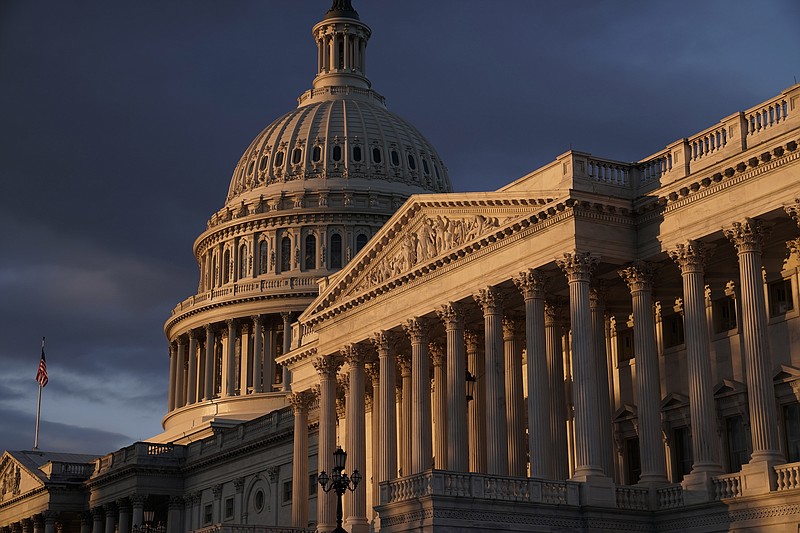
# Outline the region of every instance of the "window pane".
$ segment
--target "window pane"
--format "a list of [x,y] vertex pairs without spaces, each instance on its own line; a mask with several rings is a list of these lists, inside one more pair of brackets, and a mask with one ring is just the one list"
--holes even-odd
[[291,241],[289,237],[283,237],[281,241],[281,272],[289,271],[291,268]]
[[342,237],[338,234],[333,234],[330,239],[330,254],[331,268],[342,268]]
[[368,238],[367,236],[363,234],[359,234],[356,239],[356,252],[359,252],[367,244]]
[[305,241],[305,245],[304,264],[306,269],[316,269],[316,237],[313,235],[308,235]]
[[728,464],[729,472],[737,472],[741,470],[741,466],[749,461],[748,455],[747,442],[742,416],[737,416],[726,418],[726,431],[728,450]]
[[259,274],[266,274],[268,267],[268,260],[267,245],[266,241],[261,241],[259,245]]

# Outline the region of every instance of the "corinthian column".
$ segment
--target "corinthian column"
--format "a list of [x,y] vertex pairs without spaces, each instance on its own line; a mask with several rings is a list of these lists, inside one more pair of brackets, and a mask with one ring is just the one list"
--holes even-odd
[[504,365],[503,356],[502,321],[502,297],[494,287],[487,287],[472,296],[483,310],[485,333],[485,368],[486,412],[486,434],[487,474],[508,475],[508,457]]
[[203,400],[211,400],[213,397],[214,373],[214,359],[215,333],[212,324],[205,324],[206,338],[205,344],[206,348],[205,361],[205,368]]
[[404,328],[411,341],[412,353],[412,363],[411,380],[412,384],[411,415],[412,425],[411,474],[419,473],[431,468],[432,450],[431,424],[430,385],[429,357],[427,351],[427,330],[426,325],[421,318],[414,318],[407,321]]
[[176,382],[177,360],[177,356],[174,344],[170,342],[169,347],[169,373],[168,396],[168,413],[175,409]]
[[560,324],[563,320],[564,308],[563,301],[553,302],[547,301],[545,305],[545,334],[548,372],[549,392],[551,401],[550,424],[550,433],[551,449],[553,454],[551,472],[553,479],[562,480],[569,477],[569,461],[567,453],[566,423],[567,419],[562,337]]
[[308,459],[308,410],[313,401],[313,395],[309,390],[289,395],[288,401],[293,408],[294,418],[293,474],[292,495],[292,526],[296,528],[305,528],[308,524],[308,496],[309,492]]
[[638,260],[632,266],[618,271],[619,275],[627,284],[631,292],[634,324],[634,344],[638,406],[639,445],[641,462],[640,484],[667,483],[665,458],[661,434],[660,401],[660,387],[652,296],[652,281],[655,271],[654,265]]
[[553,458],[550,435],[550,398],[549,393],[544,311],[545,280],[541,272],[531,269],[514,277],[514,282],[522,294],[525,302],[527,371],[528,398],[527,402],[528,412],[528,445],[530,461],[530,477],[552,478],[552,464]]
[[198,370],[197,359],[198,356],[197,351],[197,332],[193,330],[188,331],[189,339],[188,361],[187,380],[187,404],[194,404],[197,400],[197,374]]
[[506,403],[506,413],[508,437],[509,475],[523,477],[527,476],[524,413],[524,395],[522,379],[522,331],[520,321],[506,316],[502,322],[504,348]]
[[717,423],[712,382],[708,325],[706,314],[704,280],[704,268],[710,253],[702,242],[689,241],[685,244],[679,244],[670,252],[670,256],[680,266],[683,281],[684,325],[689,385],[689,403],[692,439],[693,463],[691,475],[702,474],[708,476],[722,473],[717,433]]
[[235,393],[235,378],[236,374],[235,363],[236,339],[236,321],[231,319],[226,320],[227,328],[227,337],[228,341],[227,348],[225,352],[225,360],[224,364],[225,372],[225,384],[223,396],[233,396]]
[[186,355],[187,346],[185,337],[181,335],[177,340],[178,349],[177,350],[176,373],[174,400],[174,407],[177,408],[183,407],[186,403],[185,373]]
[[[362,475],[366,475],[365,386],[364,350],[360,345],[353,344],[345,347],[343,353],[349,368],[349,388],[346,404],[347,414],[346,419],[347,423],[346,440],[350,472],[358,470]],[[355,533],[366,532],[368,528],[368,521],[366,515],[366,483],[360,483],[345,501],[346,524],[351,532]]]
[[371,411],[370,415],[371,429],[370,439],[372,454],[370,469],[371,493],[372,501],[369,507],[368,517],[372,522],[375,517],[374,508],[379,505],[379,479],[378,474],[381,450],[379,449],[381,417],[380,388],[380,372],[379,361],[373,361],[369,364],[365,366],[365,372],[368,380],[367,391],[367,402],[371,402]]
[[751,463],[761,462],[776,463],[785,461],[779,449],[775,406],[775,399],[772,375],[772,363],[767,334],[767,316],[762,276],[762,245],[768,233],[767,229],[758,219],[747,219],[743,222],[734,223],[732,228],[724,230],[725,235],[736,247],[739,260],[741,291],[742,328],[746,361],[746,373],[752,447]]
[[[264,387],[262,383],[263,376],[262,371],[263,352],[262,341],[263,334],[262,329],[262,315],[253,315],[251,318],[253,322],[253,344],[252,371],[253,393],[259,393],[264,392]],[[271,388],[267,392],[271,392]]]
[[468,450],[465,446],[467,421],[466,416],[466,384],[465,347],[463,313],[460,307],[453,303],[448,303],[437,310],[438,317],[444,322],[447,340],[447,400],[447,468],[452,471],[466,472],[468,467]]
[[[336,439],[336,380],[339,364],[332,356],[315,358],[313,364],[319,375],[320,384],[319,395],[319,424],[318,447],[318,471],[331,471]],[[317,500],[317,513],[318,531],[327,533],[336,527],[336,496],[334,492],[318,491]]]
[[468,404],[469,468],[469,472],[486,473],[486,405],[485,382],[483,375],[485,368],[485,362],[477,334],[471,331],[465,333],[465,342],[469,372],[476,379],[474,397]]
[[429,345],[429,350],[434,368],[433,414],[436,431],[434,442],[434,465],[436,469],[447,470],[447,446],[448,442],[447,435],[447,392],[445,367],[446,363],[445,349],[438,343],[432,342]]
[[400,397],[400,409],[401,413],[400,424],[400,448],[399,452],[400,466],[400,476],[409,476],[412,472],[412,374],[411,357],[405,354],[397,356],[397,360],[401,375]]
[[[290,351],[291,343],[291,312],[282,312],[281,315],[283,322],[283,355]],[[282,390],[285,392],[291,390],[290,384],[291,376],[287,365],[284,365],[282,371]]]
[[589,304],[589,287],[590,275],[598,259],[585,252],[566,253],[557,263],[566,275],[569,284],[570,300],[570,318],[572,333],[573,387],[575,414],[575,464],[574,479],[585,479],[591,476],[602,476],[599,439],[600,435],[596,406],[597,398],[597,390],[595,378],[594,347],[591,334],[591,318]]
[[614,455],[612,429],[612,414],[610,399],[608,364],[606,347],[605,306],[606,289],[598,282],[595,287],[590,288],[590,306],[592,325],[592,334],[594,343],[595,377],[597,388],[597,406],[600,436],[601,466],[606,476],[613,477],[614,473]]

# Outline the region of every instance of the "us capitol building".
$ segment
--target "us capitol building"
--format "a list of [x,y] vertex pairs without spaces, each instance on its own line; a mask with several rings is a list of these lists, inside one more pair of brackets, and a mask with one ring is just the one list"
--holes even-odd
[[800,84],[635,162],[616,161],[573,150],[494,192],[454,193],[444,162],[417,129],[388,110],[366,75],[366,44],[372,33],[347,0],[337,0],[312,32],[317,45],[317,75],[295,109],[274,121],[255,138],[235,167],[225,202],[193,244],[200,275],[197,293],[177,304],[164,326],[169,343],[169,394],[162,434],[100,457],[38,451],[5,451],[0,459],[0,533],[129,533],[137,531],[261,533],[331,531],[336,521],[336,495],[318,489],[317,474],[331,469],[337,445],[347,451],[346,471],[363,473],[363,481],[344,498],[344,526],[349,532],[462,531],[798,531],[800,510]]

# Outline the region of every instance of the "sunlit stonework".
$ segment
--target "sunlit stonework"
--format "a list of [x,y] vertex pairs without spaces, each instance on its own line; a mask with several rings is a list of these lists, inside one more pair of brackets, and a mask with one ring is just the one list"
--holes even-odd
[[150,520],[172,532],[329,532],[336,524],[336,496],[317,490],[317,474],[330,469],[337,444],[347,449],[347,473],[357,469],[364,479],[344,500],[344,527],[352,532],[385,531],[796,531],[800,518],[800,228],[800,85],[673,143],[637,162],[616,161],[573,150],[497,191],[453,194],[443,161],[417,130],[388,111],[366,76],[366,43],[372,34],[348,0],[338,0],[312,31],[317,45],[317,76],[297,107],[259,133],[236,166],[225,203],[193,245],[199,268],[199,291],[176,306],[164,327],[170,344],[169,394],[163,434],[100,457],[42,452],[6,452],[0,460],[0,531],[131,533]]

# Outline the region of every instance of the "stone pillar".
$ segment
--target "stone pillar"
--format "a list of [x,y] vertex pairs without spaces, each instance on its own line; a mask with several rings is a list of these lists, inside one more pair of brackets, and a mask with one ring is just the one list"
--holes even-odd
[[485,369],[484,373],[486,398],[486,432],[487,474],[508,475],[508,457],[504,362],[503,358],[502,319],[502,299],[498,290],[493,287],[487,287],[472,296],[482,309],[484,317],[485,339]]
[[205,357],[205,368],[203,400],[205,401],[213,399],[214,389],[214,357],[215,333],[212,324],[205,324],[206,337],[205,346],[206,350]]
[[[266,376],[272,376],[268,374],[262,376],[263,347],[262,342],[263,335],[262,328],[262,315],[253,315],[251,318],[253,322],[253,347],[252,368],[253,392],[258,393],[265,392],[271,392],[271,386],[268,386]],[[265,370],[269,371],[269,365],[264,365]]]
[[222,494],[223,484],[217,484],[212,487],[213,502],[212,511],[213,516],[212,521],[214,523],[221,523],[223,519],[222,506]]
[[[318,472],[326,471],[330,474],[332,467],[333,453],[335,449],[336,437],[336,387],[337,383],[336,379],[339,363],[332,357],[318,357],[313,363],[319,375],[320,382],[319,411],[318,460]],[[336,496],[334,492],[318,491],[317,500],[317,513],[318,531],[327,533],[336,527]]]
[[380,364],[380,370],[378,403],[380,426],[378,432],[378,467],[377,471],[378,483],[391,480],[397,477],[397,412],[395,398],[395,389],[397,381],[395,374],[395,360],[393,340],[387,332],[381,331],[372,336],[372,341],[378,351],[378,360]]
[[248,383],[253,381],[248,379],[251,375],[251,371],[253,366],[252,361],[253,357],[250,331],[251,325],[247,322],[242,322],[240,326],[239,343],[239,368],[236,370],[239,377],[239,385],[237,395],[244,396],[248,394]]
[[193,493],[187,493],[184,499],[184,507],[183,524],[187,531],[195,529],[193,522],[193,510],[194,506],[195,494]]
[[381,417],[380,386],[380,369],[378,361],[374,361],[365,366],[365,373],[368,380],[367,390],[368,394],[367,403],[371,403],[370,419],[371,429],[370,439],[371,441],[371,460],[370,469],[371,503],[369,507],[368,517],[372,520],[375,516],[374,508],[379,505],[379,478],[378,474],[379,470],[381,449],[379,450]]
[[412,370],[411,357],[404,354],[397,357],[401,375],[402,382],[401,387],[401,407],[400,430],[401,434],[400,443],[400,468],[399,472],[401,476],[410,476],[412,471]]
[[32,533],[33,531],[33,520],[29,518],[26,518],[21,520],[21,529],[23,533]]
[[527,402],[528,414],[528,444],[530,463],[530,476],[538,478],[553,478],[552,463],[554,458],[551,443],[550,412],[551,412],[545,334],[544,302],[545,290],[545,278],[538,270],[530,269],[520,274],[513,280],[524,297],[526,324],[526,341],[528,398]]
[[[115,533],[116,525],[116,506],[112,503],[107,503],[103,506],[105,513],[105,533]],[[46,527],[46,533],[47,533],[47,525]]]
[[[238,524],[245,524],[247,514],[244,499],[244,491],[245,477],[238,477],[234,479],[235,498],[234,503],[234,518]],[[314,395],[313,390],[310,394],[313,402]],[[306,464],[308,464],[307,455],[306,457]],[[186,529],[189,529],[188,524],[186,524]],[[306,508],[308,511],[308,505],[306,502]],[[308,475],[306,475],[306,479],[308,479]]]
[[[769,347],[767,327],[768,322],[762,273],[762,247],[769,230],[758,219],[748,219],[741,222],[734,223],[732,227],[724,231],[725,235],[735,246],[738,254],[741,286],[742,335],[746,360],[746,372],[752,446],[751,464],[756,463],[776,464],[784,461],[778,441],[777,418],[775,410],[775,398],[772,374],[772,360]],[[771,467],[766,469],[769,477],[774,477]]]
[[428,347],[434,369],[433,389],[433,420],[436,430],[434,441],[434,468],[444,470],[448,470],[447,457],[448,442],[447,435],[447,421],[448,417],[447,406],[446,359],[444,348],[438,343],[431,342]]
[[527,477],[527,452],[525,440],[525,422],[524,395],[522,377],[522,352],[523,334],[520,321],[511,317],[505,317],[502,322],[504,350],[506,413],[508,437],[508,454],[509,462],[508,471],[510,476]]
[[486,401],[484,372],[485,368],[484,354],[480,351],[478,336],[473,332],[465,332],[465,344],[468,362],[468,368],[472,376],[476,378],[474,397],[468,404],[469,472],[486,473]]
[[[92,533],[92,513],[88,511],[83,511],[80,515],[80,533]],[[35,520],[34,525],[34,533],[43,533],[43,524],[39,521]]]
[[182,528],[181,515],[181,511],[183,508],[184,503],[181,497],[174,496],[169,499],[167,520],[166,529],[167,533],[181,533],[187,530],[186,528]]
[[270,324],[264,326],[264,345],[265,349],[264,360],[264,373],[263,380],[264,392],[272,392],[275,379],[276,370],[275,366],[276,350],[276,342],[274,324],[270,320]]
[[[59,517],[59,513],[54,511],[46,511],[42,513],[44,519],[45,525],[44,529],[45,533],[56,533],[56,521]],[[113,510],[112,512],[112,518],[113,516]]]
[[[290,351],[291,343],[291,312],[282,312],[281,315],[283,322],[283,353],[285,354]],[[291,376],[287,365],[283,365],[282,391],[286,392],[291,390],[290,386]]]
[[419,318],[411,318],[403,327],[410,338],[412,350],[411,363],[412,368],[411,373],[412,390],[411,395],[411,426],[413,430],[411,437],[411,474],[416,474],[432,468],[431,404],[429,358],[427,351],[427,328],[423,320]]
[[225,357],[223,362],[225,378],[222,396],[229,397],[235,395],[235,380],[236,374],[235,361],[236,339],[236,322],[232,319],[226,320],[227,330],[227,347],[225,351]]
[[690,241],[685,244],[679,244],[670,252],[670,256],[680,266],[683,281],[684,325],[689,385],[689,400],[693,458],[692,473],[684,479],[684,486],[690,488],[694,485],[710,486],[710,476],[724,473],[721,465],[711,367],[710,343],[706,313],[704,278],[704,268],[710,253],[707,246],[698,241]]
[[188,360],[187,383],[187,404],[194,404],[197,400],[197,374],[198,370],[197,359],[198,356],[197,351],[198,342],[196,330],[191,330],[188,332],[189,338]]
[[563,321],[564,305],[562,301],[546,301],[545,306],[545,335],[549,388],[549,393],[551,401],[550,424],[550,439],[553,456],[551,468],[551,476],[557,480],[563,480],[569,477],[569,465],[566,430],[567,426],[566,397],[564,382],[563,349],[560,323]]
[[131,509],[130,502],[126,500],[118,500],[117,505],[119,513],[118,533],[131,533]]
[[[130,498],[132,509],[132,527],[141,527],[144,522],[143,518],[144,504],[146,499],[145,495],[135,494]],[[95,514],[95,524],[97,519]]]
[[660,387],[652,296],[652,281],[655,271],[654,266],[638,260],[630,267],[619,270],[619,274],[630,288],[633,303],[634,343],[638,405],[638,427],[641,468],[640,484],[667,483],[665,456],[661,435],[660,400]]
[[177,408],[183,407],[186,403],[186,392],[185,371],[187,346],[185,337],[182,335],[177,338],[177,351],[176,374],[174,397],[174,407]]
[[570,298],[570,320],[572,332],[573,395],[575,410],[575,469],[573,477],[578,480],[585,480],[590,477],[603,475],[600,459],[600,432],[597,417],[597,389],[595,377],[594,348],[591,332],[591,317],[589,305],[589,288],[590,274],[598,260],[585,252],[566,253],[557,262],[566,275],[569,284]]
[[176,379],[177,358],[174,343],[170,343],[169,348],[169,372],[168,395],[168,412],[174,411],[175,407]]
[[595,377],[597,389],[597,414],[599,425],[600,462],[604,475],[614,478],[614,451],[612,431],[612,423],[613,413],[611,407],[610,398],[608,360],[606,351],[605,300],[606,288],[598,282],[595,286],[590,288],[590,306],[592,325],[592,336],[594,343]]
[[308,462],[308,410],[314,398],[309,390],[289,395],[289,402],[293,408],[294,418],[294,437],[292,470],[293,474],[292,495],[292,526],[296,528],[303,528],[307,526],[309,517],[308,506],[309,485]]
[[[349,368],[349,383],[348,396],[346,401],[347,417],[346,441],[348,457],[348,463],[347,467],[351,475],[357,470],[366,477],[365,385],[364,350],[360,345],[353,344],[345,347],[343,353]],[[345,503],[345,525],[351,533],[366,533],[369,528],[366,512],[366,483],[360,483],[353,492],[349,493]]]
[[451,302],[441,307],[437,310],[438,317],[444,322],[447,341],[447,365],[446,369],[447,383],[446,407],[447,417],[447,468],[451,471],[466,472],[469,466],[468,459],[467,435],[466,364],[463,311],[459,305]]

